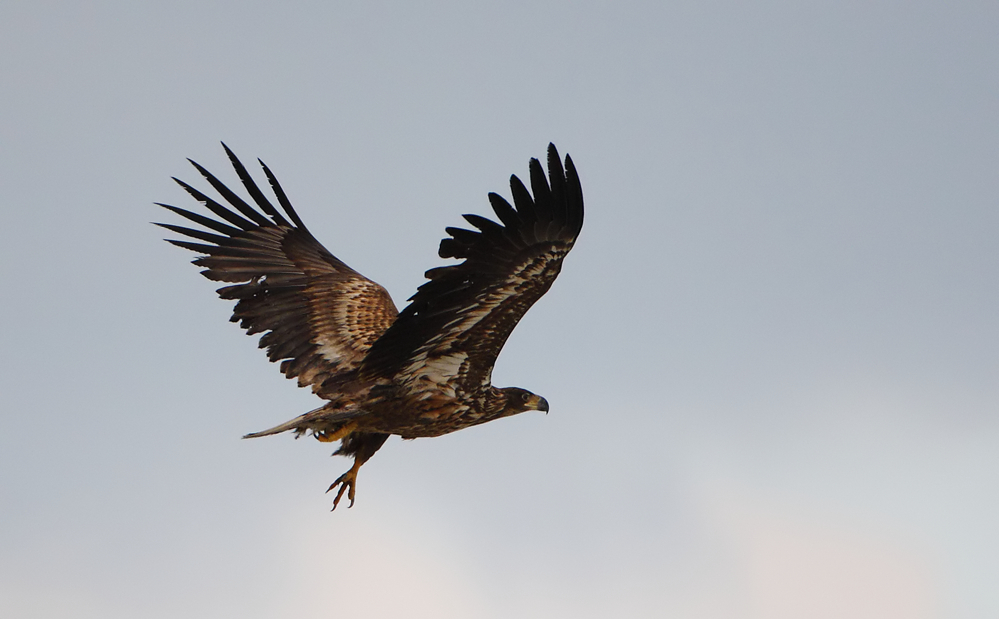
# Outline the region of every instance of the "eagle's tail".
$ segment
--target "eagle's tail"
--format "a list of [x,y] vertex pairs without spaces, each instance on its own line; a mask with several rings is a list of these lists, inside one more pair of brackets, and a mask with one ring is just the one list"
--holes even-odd
[[277,434],[290,430],[298,430],[299,435],[307,429],[302,425],[306,418],[311,413],[306,413],[295,418],[287,422],[263,431],[245,434],[242,438],[246,439],[251,438],[255,438]]
[[360,415],[363,411],[336,409],[330,410],[328,404],[289,420],[277,426],[258,432],[246,434],[242,438],[255,438],[277,434],[292,430],[296,431],[296,438],[310,430],[324,434],[343,425],[346,421]]

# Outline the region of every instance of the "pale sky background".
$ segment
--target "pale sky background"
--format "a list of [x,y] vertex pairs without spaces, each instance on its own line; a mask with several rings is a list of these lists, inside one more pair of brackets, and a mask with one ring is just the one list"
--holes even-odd
[[[8,0],[0,5],[1,350],[0,524],[0,615],[21,618],[329,617],[798,619],[995,618],[999,610],[999,6],[992,2],[413,3],[409,2],[56,2]],[[586,200],[587,222],[558,282],[514,332],[493,375],[498,386],[519,385],[548,397],[551,414],[526,414],[436,439],[392,440],[361,470],[356,507],[331,513],[326,487],[351,464],[314,440],[239,438],[313,408],[319,401],[287,380],[228,318],[231,308],[149,221],[180,221],[151,203],[196,206],[168,177],[198,180],[187,156],[235,183],[218,141],[223,139],[248,163],[261,156],[277,174],[305,222],[331,251],[405,301],[433,265],[442,232],[465,212],[488,214],[487,191],[509,194],[506,180],[553,141],[578,164]]]

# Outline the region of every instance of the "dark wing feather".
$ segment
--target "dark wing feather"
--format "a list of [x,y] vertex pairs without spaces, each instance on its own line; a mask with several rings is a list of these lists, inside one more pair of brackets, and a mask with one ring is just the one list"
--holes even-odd
[[502,224],[472,214],[464,217],[478,231],[447,227],[450,236],[440,243],[440,257],[463,259],[459,264],[432,269],[425,274],[429,280],[422,285],[388,331],[373,345],[361,367],[362,375],[392,377],[404,383],[423,378],[438,384],[448,382],[452,387],[470,394],[489,384],[493,365],[508,336],[527,310],[550,288],[583,225],[583,200],[579,180],[571,159],[567,155],[564,166],[553,144],[548,147],[548,181],[538,160],[530,160],[530,174],[534,198],[515,175],[510,178],[515,207],[494,193],[488,197]]
[[289,378],[297,377],[301,386],[309,385],[321,396],[334,398],[338,386],[351,377],[373,343],[386,331],[398,312],[385,289],[356,272],[327,251],[304,226],[272,173],[261,163],[284,215],[268,200],[236,156],[223,144],[238,177],[257,208],[251,206],[200,165],[190,162],[229,205],[223,205],[180,180],[178,184],[222,221],[164,204],[159,205],[209,230],[205,231],[171,224],[156,224],[197,241],[169,240],[175,245],[203,254],[193,262],[206,269],[201,273],[210,280],[233,283],[218,290],[220,298],[237,301],[231,320],[238,323],[250,334],[263,333],[259,347],[266,348],[270,361],[281,361],[281,371]]

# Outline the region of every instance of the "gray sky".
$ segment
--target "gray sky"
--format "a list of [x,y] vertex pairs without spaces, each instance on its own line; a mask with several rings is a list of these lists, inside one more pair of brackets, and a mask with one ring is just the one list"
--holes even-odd
[[[3,426],[0,449],[0,611],[14,617],[388,617],[973,618],[999,616],[999,139],[999,12],[993,2],[868,3],[466,3],[55,3],[14,1],[0,5],[0,139]],[[577,162],[586,196],[587,223],[555,286],[518,327],[499,360],[493,380],[542,393],[553,407],[436,439],[390,441],[360,473],[356,507],[330,514],[326,486],[350,465],[314,440],[238,439],[317,406],[317,399],[285,379],[228,319],[231,308],[149,221],[177,221],[151,202],[195,206],[168,178],[198,179],[186,156],[233,182],[219,139],[250,163],[259,155],[274,169],[304,220],[330,251],[405,301],[433,265],[442,231],[466,212],[489,214],[487,198],[553,141]]]

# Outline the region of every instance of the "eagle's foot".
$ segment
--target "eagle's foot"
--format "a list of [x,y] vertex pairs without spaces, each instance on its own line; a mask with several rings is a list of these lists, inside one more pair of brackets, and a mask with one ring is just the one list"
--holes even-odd
[[347,491],[347,495],[350,502],[348,508],[353,506],[355,498],[355,487],[357,475],[357,468],[353,467],[342,475],[328,488],[327,493],[339,486],[340,486],[336,496],[333,502],[333,506],[331,511],[335,510],[345,491]]
[[313,430],[313,434],[318,441],[325,442],[331,442],[338,441],[344,438],[354,430],[357,426],[357,422],[353,421],[345,424],[331,433],[325,430]]

